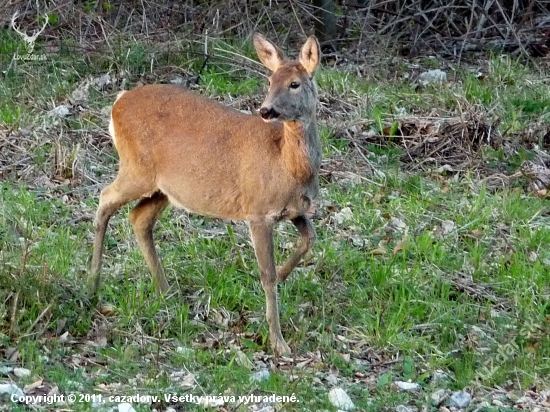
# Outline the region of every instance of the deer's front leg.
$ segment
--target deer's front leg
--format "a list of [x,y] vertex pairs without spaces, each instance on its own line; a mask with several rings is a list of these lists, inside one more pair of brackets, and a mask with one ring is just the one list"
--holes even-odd
[[257,259],[261,277],[261,281],[266,297],[266,316],[269,327],[269,332],[271,345],[274,352],[277,356],[289,355],[291,352],[281,333],[277,297],[277,274],[275,265],[273,235],[273,223],[262,222],[250,222],[249,225],[254,248]]

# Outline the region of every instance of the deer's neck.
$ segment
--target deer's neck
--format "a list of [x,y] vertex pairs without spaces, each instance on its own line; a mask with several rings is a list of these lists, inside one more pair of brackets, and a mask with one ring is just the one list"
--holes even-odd
[[304,123],[296,121],[284,123],[284,130],[283,137],[281,141],[281,153],[282,159],[286,167],[294,176],[298,180],[305,182],[316,176],[320,167],[321,159],[321,151],[315,118],[311,122]]

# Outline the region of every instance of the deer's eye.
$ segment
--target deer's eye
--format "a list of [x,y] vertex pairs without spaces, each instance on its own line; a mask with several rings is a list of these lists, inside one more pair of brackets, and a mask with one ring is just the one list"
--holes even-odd
[[298,89],[296,88],[300,87],[300,83],[298,82],[291,82],[289,86],[292,89]]

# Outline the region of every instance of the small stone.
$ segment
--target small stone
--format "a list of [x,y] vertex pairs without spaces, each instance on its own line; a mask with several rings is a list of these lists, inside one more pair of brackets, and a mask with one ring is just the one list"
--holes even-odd
[[275,412],[275,407],[271,405],[267,405],[260,408],[261,409],[254,410],[254,412]]
[[435,383],[443,382],[446,382],[450,380],[450,376],[445,372],[441,370],[437,370],[433,373],[432,380]]
[[252,381],[259,382],[266,381],[270,378],[270,374],[268,370],[266,369],[262,369],[260,370],[255,372],[251,374],[250,379]]
[[13,368],[11,367],[5,366],[1,366],[0,369],[0,374],[4,375],[8,375],[8,374],[13,372]]
[[440,389],[430,395],[431,404],[436,407],[440,406],[445,400],[448,397],[449,391],[445,389]]
[[184,84],[185,82],[185,80],[180,76],[176,76],[171,79],[170,78],[170,83],[175,84]]
[[193,354],[193,349],[191,348],[181,346],[177,346],[179,347],[176,347],[176,352],[179,354],[189,356]]
[[338,212],[334,214],[334,218],[336,222],[340,225],[347,221],[352,220],[354,216],[352,210],[348,207],[344,207]]
[[58,117],[63,118],[69,115],[70,113],[70,111],[68,107],[64,105],[60,105],[56,107],[50,112],[54,115]]
[[132,405],[129,403],[122,403],[118,404],[118,412],[136,412]]
[[441,236],[445,237],[449,235],[455,230],[456,226],[456,225],[453,221],[449,220],[445,220],[443,221],[442,221],[440,226]]
[[413,410],[408,407],[404,405],[398,405],[395,410],[397,412],[413,412]]
[[419,384],[415,383],[399,381],[396,381],[395,384],[400,390],[405,391],[417,391],[421,388]]
[[328,397],[331,404],[337,408],[346,411],[354,410],[355,406],[348,394],[340,387],[335,387],[329,391]]
[[447,73],[439,69],[434,70],[429,70],[420,74],[418,78],[418,83],[424,86],[428,84],[439,84],[443,83],[447,81]]
[[0,384],[0,395],[5,394],[6,394],[11,397],[13,395],[20,397],[24,396],[24,394],[22,390],[16,385],[12,383],[8,383],[6,384]]
[[204,399],[204,398],[199,401],[198,405],[200,405],[206,408],[216,408],[224,405],[224,401],[222,399],[218,398],[210,398]]
[[14,368],[13,371],[14,375],[19,378],[25,378],[30,376],[31,375],[31,371],[25,368]]
[[528,404],[532,403],[532,400],[528,397],[526,396],[522,396],[524,397],[521,397],[514,402],[517,404]]
[[338,380],[337,376],[331,373],[326,376],[326,380],[328,384],[333,386],[338,384]]
[[402,233],[406,231],[407,227],[406,223],[401,220],[402,219],[396,218],[392,218],[388,224],[388,227],[394,231]]
[[480,328],[474,325],[471,328],[472,333],[482,339],[486,339],[487,338],[487,334]]
[[111,76],[107,73],[93,79],[93,83],[100,89],[104,89],[107,86],[111,84]]
[[447,406],[455,407],[461,409],[467,408],[469,405],[471,401],[471,396],[469,393],[462,391],[457,391],[456,393],[455,391],[447,401]]

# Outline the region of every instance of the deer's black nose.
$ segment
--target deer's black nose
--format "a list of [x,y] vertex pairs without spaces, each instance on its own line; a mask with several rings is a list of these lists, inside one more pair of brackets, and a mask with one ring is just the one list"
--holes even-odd
[[279,117],[279,113],[272,108],[265,107],[261,107],[260,112],[261,117],[265,120],[275,119]]

